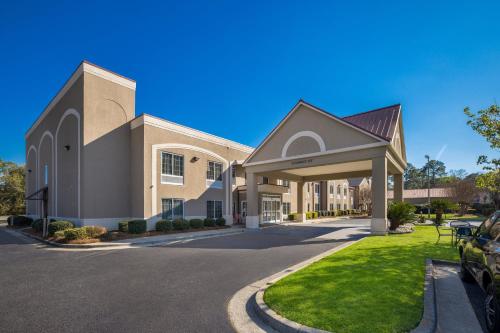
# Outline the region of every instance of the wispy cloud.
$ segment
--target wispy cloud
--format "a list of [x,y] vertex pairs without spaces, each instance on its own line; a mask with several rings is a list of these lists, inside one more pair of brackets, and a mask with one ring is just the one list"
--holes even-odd
[[444,144],[441,148],[437,154],[435,159],[438,160],[440,159],[447,147],[447,144]]

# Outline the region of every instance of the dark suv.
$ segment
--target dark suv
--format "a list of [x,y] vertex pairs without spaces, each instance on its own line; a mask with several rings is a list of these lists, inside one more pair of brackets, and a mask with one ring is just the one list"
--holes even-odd
[[461,262],[461,268],[460,275],[463,281],[468,282],[476,281],[486,293],[485,304],[485,316],[487,327],[490,332],[500,332],[500,232],[500,210],[494,213],[487,219],[468,237],[460,241],[459,246],[459,251]]

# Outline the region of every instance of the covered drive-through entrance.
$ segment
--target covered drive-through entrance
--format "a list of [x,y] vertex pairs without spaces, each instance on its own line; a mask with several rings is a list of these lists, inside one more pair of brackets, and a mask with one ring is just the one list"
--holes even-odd
[[373,234],[386,234],[388,225],[386,216],[387,204],[387,181],[389,175],[393,175],[394,201],[403,201],[403,172],[407,165],[400,104],[391,106],[342,118],[333,115],[301,100],[273,130],[247,159],[243,164],[247,175],[246,183],[247,187],[246,228],[258,228],[263,219],[275,219],[272,201],[267,201],[264,208],[267,213],[259,217],[258,187],[257,176],[275,177],[297,182],[297,211],[300,220],[305,221],[304,192],[304,183],[311,181],[332,180],[359,177],[372,177],[372,212],[371,229]]

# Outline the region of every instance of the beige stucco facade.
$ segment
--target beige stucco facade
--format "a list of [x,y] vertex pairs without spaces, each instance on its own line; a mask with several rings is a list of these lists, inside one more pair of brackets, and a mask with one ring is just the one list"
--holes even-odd
[[[205,218],[209,214],[223,216],[228,223],[246,223],[247,227],[254,227],[260,223],[284,221],[290,213],[323,210],[341,210],[352,209],[354,204],[353,192],[346,178],[376,173],[380,173],[380,193],[386,192],[381,183],[388,173],[400,174],[404,165],[404,144],[401,124],[396,131],[398,139],[388,143],[340,121],[325,121],[325,115],[301,102],[285,119],[286,124],[275,131],[255,150],[251,147],[145,114],[135,116],[135,81],[129,79],[84,61],[75,71],[26,134],[26,191],[28,195],[44,187],[48,188],[48,217],[71,220],[80,225],[102,225],[115,230],[118,222],[127,219],[147,219],[149,228],[153,229],[156,221],[166,217]],[[38,216],[42,215],[42,204],[31,200],[27,205],[27,215]],[[374,209],[380,216],[385,208],[380,202]]]

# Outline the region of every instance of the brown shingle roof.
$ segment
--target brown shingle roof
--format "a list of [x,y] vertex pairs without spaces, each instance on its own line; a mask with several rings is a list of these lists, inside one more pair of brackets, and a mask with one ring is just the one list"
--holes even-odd
[[343,120],[362,128],[378,136],[390,141],[395,131],[395,128],[400,110],[400,104],[394,105],[374,110],[353,115],[342,118]]

